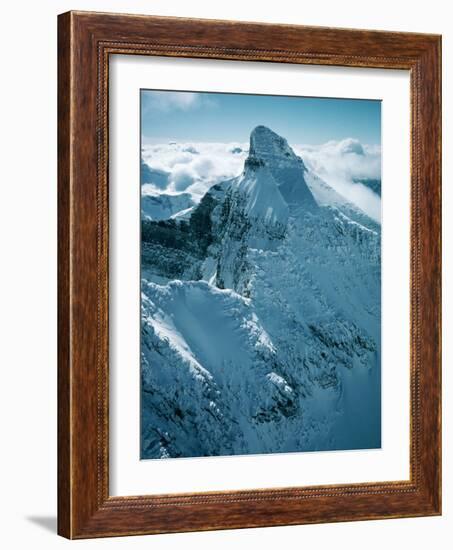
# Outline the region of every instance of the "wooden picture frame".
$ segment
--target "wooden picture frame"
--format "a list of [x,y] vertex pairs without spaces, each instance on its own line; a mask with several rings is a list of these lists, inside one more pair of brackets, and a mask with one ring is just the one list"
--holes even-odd
[[[435,35],[326,28],[81,12],[68,12],[58,17],[58,253],[59,257],[58,290],[58,533],[67,538],[80,538],[343,521],[437,515],[441,513],[441,177],[441,38]],[[410,481],[359,484],[148,496],[116,497],[109,496],[109,386],[108,167],[108,114],[109,58],[111,54],[205,58],[410,70],[411,120],[411,258],[410,297],[411,308],[410,363]]]

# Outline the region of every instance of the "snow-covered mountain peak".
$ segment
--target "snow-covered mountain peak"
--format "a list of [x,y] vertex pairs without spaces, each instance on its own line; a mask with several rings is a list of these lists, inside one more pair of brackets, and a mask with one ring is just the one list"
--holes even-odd
[[313,210],[317,210],[317,204],[305,180],[305,174],[307,170],[301,158],[295,154],[293,150],[289,145],[286,139],[280,136],[265,126],[257,126],[252,132],[250,138],[249,158],[261,161],[265,164],[276,181],[282,196],[287,204],[300,206],[302,205],[308,209]]
[[287,140],[277,134],[267,127],[260,125],[255,128],[251,133],[250,138],[250,144],[249,155],[267,161],[279,159],[281,161],[293,161],[302,162],[301,166],[305,168],[302,161],[296,156],[294,152],[288,144]]

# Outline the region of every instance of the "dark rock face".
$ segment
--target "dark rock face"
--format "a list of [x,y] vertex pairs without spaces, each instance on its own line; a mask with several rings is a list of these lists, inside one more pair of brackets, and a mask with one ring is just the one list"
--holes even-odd
[[214,239],[212,228],[211,215],[213,210],[218,203],[215,197],[215,189],[205,195],[188,220],[176,220],[172,219],[156,221],[148,220],[142,220],[141,248],[142,252],[141,265],[149,280],[153,280],[153,275],[157,276],[157,280],[168,279],[198,280],[202,278],[201,265],[206,256],[208,248]]

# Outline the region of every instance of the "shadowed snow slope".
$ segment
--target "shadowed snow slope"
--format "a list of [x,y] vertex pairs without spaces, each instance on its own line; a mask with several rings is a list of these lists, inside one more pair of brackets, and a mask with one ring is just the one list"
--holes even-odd
[[142,458],[156,458],[366,448],[380,447],[380,226],[318,178],[311,175],[283,138],[261,125],[252,132],[249,155],[241,175],[213,186],[186,217],[158,221],[142,220],[142,424]]
[[235,183],[237,193],[245,198],[244,211],[244,215],[251,219],[261,220],[266,224],[271,226],[279,224],[285,227],[288,217],[288,205],[284,200],[275,181],[270,172],[262,160],[250,156],[246,161],[244,172]]

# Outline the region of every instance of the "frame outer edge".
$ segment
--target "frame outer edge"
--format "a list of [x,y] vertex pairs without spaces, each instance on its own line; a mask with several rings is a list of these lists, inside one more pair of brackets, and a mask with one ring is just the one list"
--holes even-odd
[[442,35],[438,35],[436,43],[435,57],[434,59],[436,74],[435,82],[437,103],[438,107],[435,127],[437,132],[436,147],[436,152],[434,160],[434,164],[437,175],[436,178],[436,184],[438,188],[439,199],[438,210],[438,228],[436,236],[439,257],[438,260],[438,269],[436,285],[436,295],[435,299],[438,306],[437,318],[438,328],[438,335],[436,344],[438,348],[436,365],[437,369],[438,392],[437,419],[437,474],[438,474],[436,490],[437,491],[434,505],[438,514],[442,516],[442,477],[443,473],[442,452]]
[[427,115],[428,139],[432,140],[431,149],[426,145],[430,161],[427,167],[427,178],[432,183],[431,192],[433,196],[431,209],[426,214],[431,218],[432,240],[430,274],[432,278],[431,284],[432,322],[433,329],[432,340],[433,354],[430,366],[433,370],[432,375],[431,394],[430,398],[432,403],[432,439],[433,457],[427,462],[432,466],[429,474],[431,499],[434,515],[442,515],[442,376],[441,362],[442,344],[442,218],[442,153],[441,149],[442,137],[442,107],[441,98],[442,81],[441,62],[442,40],[439,36],[429,53],[426,62],[426,71],[431,81],[427,89],[432,91],[431,98],[426,96],[426,101],[432,110],[432,116]]
[[70,208],[71,186],[71,115],[72,85],[71,40],[72,14],[68,12],[58,16],[58,171],[58,327],[58,484],[58,513],[57,530],[58,534],[67,538],[72,538],[72,512],[71,439],[72,435],[71,416],[71,346],[70,329],[71,325],[70,284],[70,249],[71,213]]
[[433,416],[434,456],[430,462],[432,466],[432,498],[433,510],[436,515],[442,515],[442,37],[438,36],[430,52],[427,68],[431,67],[430,76],[432,80],[432,99],[426,98],[427,103],[432,105],[433,115],[429,122],[429,130],[433,143],[431,152],[432,158],[429,167],[429,174],[432,179],[432,193],[434,194],[433,209],[430,213],[432,220],[433,240],[432,265],[432,299],[433,315],[432,322],[434,327],[433,336],[433,356],[432,361],[433,375],[433,385],[431,398],[433,405]]
[[429,507],[431,515],[442,515],[442,481],[441,468],[442,452],[441,429],[441,338],[441,192],[441,39],[439,35],[420,57],[416,70],[419,83],[417,106],[419,117],[415,130],[417,137],[417,150],[413,153],[418,165],[416,208],[416,239],[420,248],[420,258],[413,275],[420,280],[416,285],[418,296],[416,340],[414,347],[419,346],[418,361],[420,412],[420,426],[419,449],[416,461],[418,469],[417,482],[422,497]]

